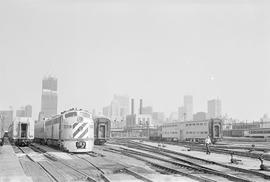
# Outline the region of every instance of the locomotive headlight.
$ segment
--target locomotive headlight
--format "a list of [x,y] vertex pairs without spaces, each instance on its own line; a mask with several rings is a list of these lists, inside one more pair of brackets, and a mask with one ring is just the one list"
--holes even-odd
[[86,145],[86,142],[82,141],[78,141],[77,143],[76,141],[76,145],[77,149],[85,149]]
[[82,122],[83,120],[83,118],[79,116],[78,118],[77,116],[77,120],[78,122]]

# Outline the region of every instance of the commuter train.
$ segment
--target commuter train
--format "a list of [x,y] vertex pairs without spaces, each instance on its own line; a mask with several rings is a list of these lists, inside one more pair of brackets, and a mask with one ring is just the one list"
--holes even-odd
[[210,136],[212,142],[214,143],[222,139],[222,120],[220,119],[209,119],[211,120],[195,121],[180,122],[168,123],[164,124],[161,128],[161,138],[162,140],[175,141],[180,141],[199,142],[203,142],[206,137]]
[[248,137],[259,138],[270,138],[270,128],[258,128],[254,129],[250,129],[244,132],[244,136]]
[[33,141],[34,137],[34,120],[31,119],[33,118],[25,117],[16,117],[11,124],[8,129],[8,136],[10,141],[16,145],[23,146],[27,146]]
[[96,116],[94,119],[94,135],[95,139],[94,144],[97,145],[102,145],[110,138],[111,122],[109,118],[102,116]]
[[88,111],[75,109],[71,109],[62,113],[51,118],[39,121],[35,125],[35,142],[54,146],[59,147],[59,149],[63,151],[76,153],[77,152],[89,152],[93,150],[94,140],[94,123],[91,115]]

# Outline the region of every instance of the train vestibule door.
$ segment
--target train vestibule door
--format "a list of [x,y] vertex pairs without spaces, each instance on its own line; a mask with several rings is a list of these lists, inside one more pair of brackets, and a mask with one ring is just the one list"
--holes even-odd
[[26,138],[27,136],[27,124],[25,123],[21,123],[20,132],[21,130],[20,137],[22,138]]
[[220,137],[220,129],[219,125],[215,125],[214,128],[214,137]]
[[106,130],[105,125],[99,125],[99,129],[98,138],[105,138],[105,128]]

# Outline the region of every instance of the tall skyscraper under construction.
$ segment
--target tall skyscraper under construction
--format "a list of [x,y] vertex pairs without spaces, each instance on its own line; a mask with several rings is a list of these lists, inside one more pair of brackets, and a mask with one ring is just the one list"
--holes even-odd
[[45,115],[43,116],[47,118],[53,116],[57,114],[57,102],[58,98],[57,93],[57,79],[53,77],[50,76],[45,78],[42,81],[42,89],[41,106],[41,112]]

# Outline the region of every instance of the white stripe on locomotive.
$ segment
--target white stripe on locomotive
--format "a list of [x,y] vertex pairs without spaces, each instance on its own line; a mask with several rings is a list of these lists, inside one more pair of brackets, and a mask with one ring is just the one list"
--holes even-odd
[[74,127],[73,130],[73,138],[76,138],[83,139],[88,137],[88,132],[89,124],[87,123],[74,123],[73,126]]

